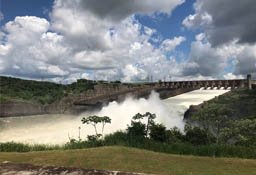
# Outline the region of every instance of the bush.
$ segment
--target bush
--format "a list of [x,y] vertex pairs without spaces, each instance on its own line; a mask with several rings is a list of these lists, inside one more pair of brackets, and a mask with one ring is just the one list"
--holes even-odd
[[175,128],[171,128],[171,129],[166,131],[167,141],[169,143],[179,143],[184,141],[185,140],[184,137],[185,137],[177,127],[173,127]]
[[186,141],[194,145],[203,145],[211,143],[214,139],[209,132],[198,127],[194,127],[186,126],[185,129],[185,141]]
[[150,139],[157,141],[164,142],[168,141],[167,140],[166,127],[164,125],[160,124],[154,124],[154,125],[150,127]]
[[104,137],[104,143],[108,145],[117,145],[115,144],[122,145],[126,145],[126,144],[128,140],[128,136],[126,132],[120,131],[116,131],[118,132],[115,132],[111,134],[109,134]]
[[131,124],[131,126],[128,126],[127,131],[128,136],[133,137],[140,137],[144,138],[146,135],[146,125],[140,122],[138,122],[132,121]]

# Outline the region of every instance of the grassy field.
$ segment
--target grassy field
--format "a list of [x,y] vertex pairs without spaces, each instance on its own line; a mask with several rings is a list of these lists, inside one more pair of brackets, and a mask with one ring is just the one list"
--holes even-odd
[[138,172],[158,174],[179,175],[231,175],[252,175],[256,174],[256,160],[252,160],[231,158],[215,158],[207,157],[185,156],[173,155],[132,148],[123,147],[119,147],[106,147],[94,148],[79,150],[68,150],[32,152],[24,153],[0,153],[0,162],[7,161],[18,163],[28,163],[38,165],[49,165],[73,167],[88,168],[111,170],[118,170],[132,172]]

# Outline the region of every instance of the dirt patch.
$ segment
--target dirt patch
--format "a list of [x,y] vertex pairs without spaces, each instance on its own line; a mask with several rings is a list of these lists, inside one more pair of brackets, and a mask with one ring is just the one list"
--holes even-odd
[[73,168],[63,167],[43,166],[37,166],[29,164],[16,164],[8,162],[3,162],[5,163],[0,164],[0,174],[3,175],[144,175],[140,173],[134,173],[115,171],[98,170],[90,169]]

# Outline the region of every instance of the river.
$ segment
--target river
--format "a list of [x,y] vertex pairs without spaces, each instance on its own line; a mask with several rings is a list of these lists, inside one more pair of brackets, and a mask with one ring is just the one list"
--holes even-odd
[[[183,119],[183,115],[190,105],[196,105],[227,92],[229,90],[204,90],[200,89],[163,100],[160,100],[158,94],[153,92],[148,99],[140,98],[142,99],[135,99],[128,97],[123,103],[112,102],[98,111],[92,113],[88,112],[82,114],[78,116],[70,115],[46,115],[28,116],[18,117],[0,118],[0,142],[6,142],[10,141],[33,144],[62,144],[68,142],[70,138],[78,139],[80,132],[80,138],[85,139],[87,135],[94,134],[94,127],[87,125],[83,125],[81,122],[82,117],[85,117],[91,115],[108,116],[112,119],[111,123],[105,126],[105,133],[110,133],[119,130],[125,129],[130,122],[132,117],[137,113],[143,113],[148,112],[155,113],[157,117],[156,121],[163,124],[169,128],[176,126],[182,130],[184,126]],[[102,130],[99,126],[97,130]]]

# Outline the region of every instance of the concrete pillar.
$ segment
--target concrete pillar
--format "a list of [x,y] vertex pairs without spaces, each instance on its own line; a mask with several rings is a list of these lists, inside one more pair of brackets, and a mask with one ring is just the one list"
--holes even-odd
[[217,85],[217,89],[220,89],[221,87],[221,81],[218,81]]
[[204,89],[207,89],[209,85],[209,82],[207,80],[204,85]]
[[231,89],[235,89],[235,86],[236,84],[234,80],[231,82]]
[[227,79],[226,81],[225,79],[224,85],[224,89],[227,89],[229,84]]
[[215,85],[215,82],[213,81],[212,80],[210,85],[211,89],[214,89]]
[[240,88],[244,88],[245,84],[244,86],[244,80],[240,80],[239,87]]
[[251,74],[249,74],[248,73],[247,78],[248,89],[252,89],[252,83],[251,78]]

